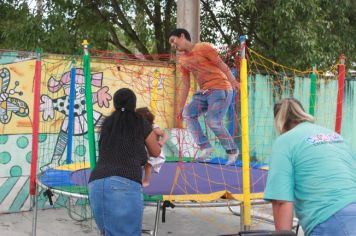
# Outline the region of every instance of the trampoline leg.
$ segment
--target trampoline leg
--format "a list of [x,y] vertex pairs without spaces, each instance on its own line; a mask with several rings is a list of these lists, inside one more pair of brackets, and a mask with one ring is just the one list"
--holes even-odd
[[161,202],[159,199],[156,206],[156,212],[154,225],[154,229],[152,230],[142,229],[142,234],[147,234],[155,236],[157,236],[158,230],[159,221],[160,215],[161,206]]
[[243,215],[244,217],[244,212],[243,201],[240,205],[240,231],[243,231],[244,229],[244,220]]
[[157,202],[156,211],[155,222],[154,227],[153,236],[157,236],[159,223],[160,215],[161,206],[161,202],[159,199]]
[[31,207],[30,207],[33,212],[32,217],[32,236],[36,236],[37,220],[37,216],[38,204],[37,199],[38,201],[38,186],[36,186],[35,195],[30,198],[31,199],[30,203]]
[[240,206],[240,230],[243,231],[248,231],[250,230],[250,226],[248,225],[244,225],[244,203],[242,202]]

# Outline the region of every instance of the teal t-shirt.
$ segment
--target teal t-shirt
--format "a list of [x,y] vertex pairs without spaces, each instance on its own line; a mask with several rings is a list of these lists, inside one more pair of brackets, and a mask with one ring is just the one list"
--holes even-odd
[[356,201],[356,157],[352,155],[351,151],[340,135],[330,130],[308,122],[304,122],[278,137],[273,145],[272,154],[269,161],[269,170],[266,187],[264,194],[265,200],[283,200],[293,202],[296,214],[307,236],[315,226],[323,222],[339,210]]

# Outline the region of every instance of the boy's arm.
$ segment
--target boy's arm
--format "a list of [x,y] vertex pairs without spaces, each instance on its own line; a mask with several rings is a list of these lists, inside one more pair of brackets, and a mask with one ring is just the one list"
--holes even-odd
[[206,55],[208,59],[212,62],[225,74],[231,85],[235,90],[239,90],[240,88],[240,84],[233,75],[230,68],[229,68],[221,58],[216,50],[210,45],[208,47],[207,45]]
[[240,88],[240,84],[233,75],[230,68],[225,64],[219,56],[218,55],[218,59],[216,59],[216,64],[219,69],[226,75],[231,85],[235,90],[239,90]]
[[180,102],[178,109],[177,117],[178,119],[182,119],[183,118],[182,115],[183,109],[185,105],[189,93],[190,87],[190,75],[189,71],[182,69],[182,84],[183,82],[182,88],[180,92],[181,101]]

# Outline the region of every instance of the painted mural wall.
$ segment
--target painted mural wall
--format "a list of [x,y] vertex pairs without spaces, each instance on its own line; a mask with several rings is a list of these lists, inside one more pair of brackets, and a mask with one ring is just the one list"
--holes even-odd
[[[29,186],[29,180],[32,149],[32,130],[35,69],[35,58],[33,54],[24,54],[12,52],[2,52],[0,62],[0,201],[0,212],[13,212],[26,210],[30,209]],[[68,139],[67,133],[69,120],[68,113],[69,99],[70,71],[72,66],[76,67],[76,86],[75,91],[76,97],[74,107],[73,153],[72,157],[74,161],[81,160],[86,161],[88,157],[87,129],[83,67],[82,59],[55,55],[44,55],[41,59],[41,81],[39,147],[38,169],[41,171],[55,163],[63,162],[66,158]],[[91,58],[91,70],[94,124],[98,129],[103,118],[112,111],[112,98],[115,91],[120,88],[127,87],[135,91],[138,98],[138,107],[142,106],[153,107],[157,118],[156,122],[163,128],[169,128],[173,126],[173,118],[174,80],[175,68],[173,64],[165,63],[144,63],[110,60],[105,60],[101,58]],[[40,206],[48,208],[47,200],[40,191],[39,196]],[[55,206],[63,205],[64,198],[54,196]]]
[[[0,55],[0,213],[22,211],[30,209],[29,184],[31,157],[34,85],[35,71],[35,55],[31,53],[2,51]],[[135,91],[138,99],[138,107],[147,106],[156,113],[156,123],[169,132],[170,138],[164,148],[167,157],[176,157],[180,155],[191,157],[196,154],[194,143],[186,129],[174,129],[174,110],[176,98],[176,81],[180,79],[175,77],[175,65],[167,62],[154,63],[116,58],[92,57],[91,61],[92,97],[95,128],[98,132],[102,119],[112,111],[112,96],[118,88],[127,87]],[[86,111],[84,95],[83,64],[81,57],[52,55],[42,55],[41,80],[39,152],[38,171],[43,170],[66,160],[69,143],[67,134],[69,125],[68,103],[71,67],[75,67],[76,88],[75,89],[76,99],[74,104],[73,133],[71,160],[77,162],[87,161],[89,154],[86,119]],[[250,154],[253,160],[260,162],[267,162],[273,141],[276,136],[273,126],[273,118],[272,109],[275,102],[284,97],[293,96],[300,100],[308,111],[310,84],[310,78],[292,78],[293,89],[289,89],[288,80],[277,89],[270,76],[257,74],[249,77],[249,112]],[[317,123],[333,129],[335,122],[337,80],[319,80],[318,85],[316,112]],[[355,152],[356,146],[355,81],[347,79],[345,86],[342,133]],[[43,194],[45,190],[41,189],[39,195],[39,207],[49,207],[47,198]],[[54,196],[54,206],[63,206],[67,200],[62,196]],[[218,141],[213,141],[216,156],[224,153]],[[240,144],[239,116],[237,117],[236,142]],[[212,140],[216,140],[210,131],[209,136]],[[231,120],[226,119],[227,127]]]

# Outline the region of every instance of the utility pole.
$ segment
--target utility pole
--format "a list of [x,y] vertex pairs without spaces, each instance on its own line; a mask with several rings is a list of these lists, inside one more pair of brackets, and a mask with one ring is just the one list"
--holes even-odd
[[200,1],[198,0],[177,0],[177,28],[183,28],[187,30],[190,34],[192,39],[192,43],[195,43],[200,41]]
[[[191,42],[194,44],[200,41],[200,0],[177,0],[177,28],[183,28],[187,30],[190,34],[191,38]],[[176,96],[175,109],[174,113],[177,114],[178,109],[180,109],[179,104],[180,103],[176,102],[181,100],[181,92],[182,85],[181,80],[176,80],[175,84],[177,92]],[[175,127],[182,128],[182,119],[175,119]],[[179,71],[177,71],[176,77],[181,76]],[[193,85],[196,86],[196,83]]]

